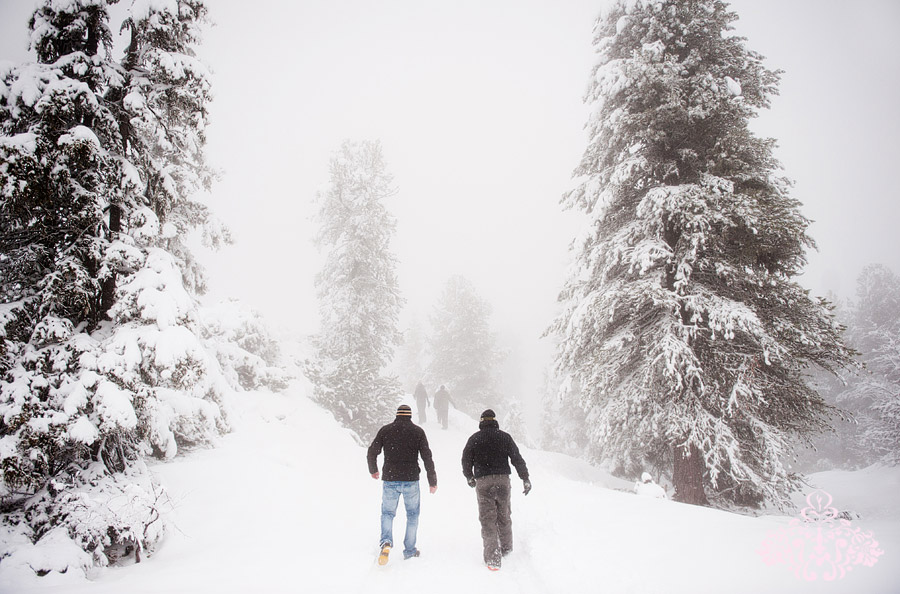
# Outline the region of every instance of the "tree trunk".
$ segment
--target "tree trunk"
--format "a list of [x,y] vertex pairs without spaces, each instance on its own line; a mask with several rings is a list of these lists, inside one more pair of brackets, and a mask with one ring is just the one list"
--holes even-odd
[[[101,294],[100,313],[102,317],[106,317],[109,310],[115,302],[116,279],[116,274],[114,271],[102,282],[101,289]],[[111,204],[109,208],[109,226],[110,236],[113,237],[121,230],[121,210],[119,206]]]
[[689,447],[681,446],[675,446],[674,457],[673,479],[675,490],[674,500],[681,502],[698,505],[709,505],[703,487],[703,475],[704,467],[700,450],[695,445]]
[[[122,103],[126,90],[127,84],[110,90],[107,100],[118,107],[117,120],[121,137],[121,147],[122,155],[128,158],[132,126]],[[101,284],[100,316],[106,319],[109,310],[115,302],[115,294],[117,282],[117,276],[114,271]],[[139,40],[136,35],[134,23],[129,22],[131,37],[122,66],[127,73],[127,81],[131,76],[131,71],[136,65]],[[120,205],[111,202],[109,209],[109,225],[110,239],[115,238],[117,233],[121,231],[121,221],[122,209]]]

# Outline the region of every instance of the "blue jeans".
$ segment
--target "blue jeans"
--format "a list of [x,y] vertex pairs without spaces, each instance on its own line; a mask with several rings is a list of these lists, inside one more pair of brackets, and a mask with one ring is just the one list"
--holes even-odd
[[420,490],[418,481],[383,481],[383,493],[381,523],[381,545],[388,544],[393,545],[393,533],[392,528],[401,493],[405,504],[407,522],[404,543],[404,558],[408,558],[414,555],[416,550],[416,538],[419,512],[420,508]]

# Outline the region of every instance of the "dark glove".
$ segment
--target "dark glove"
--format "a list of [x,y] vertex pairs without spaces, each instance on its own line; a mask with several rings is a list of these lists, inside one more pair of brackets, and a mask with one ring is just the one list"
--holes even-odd
[[524,490],[523,492],[526,496],[531,491],[532,487],[532,485],[529,479],[525,479],[523,482]]
[[474,477],[471,477],[467,479],[467,481],[468,485],[473,488],[476,486],[476,481]]

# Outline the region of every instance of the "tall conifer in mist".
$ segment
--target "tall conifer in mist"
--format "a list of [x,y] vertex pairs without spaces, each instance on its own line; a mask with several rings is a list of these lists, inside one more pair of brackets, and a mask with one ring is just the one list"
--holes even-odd
[[331,160],[329,188],[320,193],[318,247],[325,252],[325,262],[316,279],[321,325],[320,332],[314,341],[316,357],[307,365],[307,374],[314,386],[314,397],[345,426],[351,428],[364,440],[370,439],[381,424],[392,416],[401,393],[398,379],[384,375],[384,371],[401,339],[398,324],[403,301],[399,293],[395,258],[389,247],[397,224],[384,203],[393,193],[392,178],[387,171],[380,144],[376,141],[346,142]]
[[856,415],[859,425],[858,435],[850,435],[856,440],[848,449],[862,451],[865,461],[900,466],[900,277],[884,265],[869,265],[863,269],[857,280],[857,300],[850,312],[848,339],[860,353],[866,369],[848,379],[846,389],[837,395],[837,406],[845,407]]
[[497,345],[497,338],[490,325],[491,305],[479,295],[471,282],[463,276],[455,275],[448,280],[431,314],[432,333],[429,339],[429,345],[432,357],[429,367],[429,376],[436,385],[444,383],[450,391],[454,402],[459,409],[472,416],[476,416],[487,407],[505,408],[499,390],[499,368],[506,356]]
[[766,68],[760,55],[748,49],[745,39],[730,33],[737,15],[719,0],[619,0],[597,20],[593,36],[597,59],[586,100],[593,109],[587,125],[589,137],[573,190],[562,199],[565,207],[586,213],[585,231],[574,243],[575,266],[560,296],[565,309],[550,329],[560,337],[557,364],[580,387],[576,403],[585,410],[593,456],[636,475],[646,463],[667,467],[680,501],[705,505],[708,491],[737,503],[757,503],[765,499],[781,504],[800,483],[788,466],[794,440],[827,426],[829,408],[807,382],[806,371],[811,364],[833,370],[851,361],[826,303],[811,299],[795,279],[805,264],[805,251],[813,246],[807,225],[773,154],[774,140],[757,138],[747,126],[777,90],[779,73]]

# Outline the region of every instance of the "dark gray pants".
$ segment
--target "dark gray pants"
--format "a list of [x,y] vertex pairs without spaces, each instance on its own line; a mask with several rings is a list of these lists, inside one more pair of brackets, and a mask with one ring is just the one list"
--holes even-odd
[[476,490],[483,543],[484,563],[500,566],[502,556],[512,551],[511,497],[510,476],[505,474],[483,476],[476,479]]

